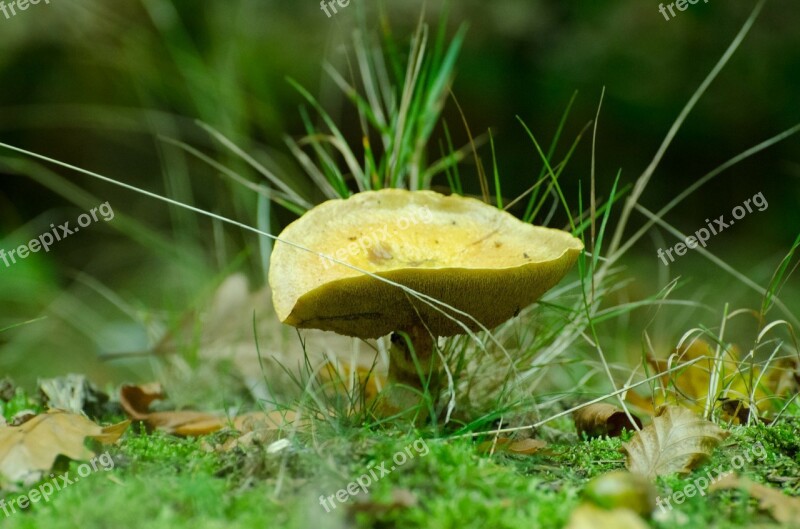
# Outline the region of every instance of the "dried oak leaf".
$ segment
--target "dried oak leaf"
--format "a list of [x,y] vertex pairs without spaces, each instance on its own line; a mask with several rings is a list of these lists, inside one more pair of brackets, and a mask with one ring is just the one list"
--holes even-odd
[[161,399],[165,396],[160,384],[153,383],[139,386],[128,385],[121,387],[120,404],[131,419],[144,422],[151,429],[156,429],[179,436],[199,436],[213,433],[229,426],[240,432],[245,433],[260,430],[276,430],[295,420],[294,412],[273,411],[268,413],[254,412],[231,418],[225,416],[202,412],[188,410],[149,412],[149,406],[153,401]]
[[[623,429],[627,429],[630,431],[641,429],[642,425],[641,420],[631,414],[633,422],[623,410],[615,406],[604,403],[596,403],[579,409],[573,413],[573,418],[579,437],[584,433],[589,437],[600,437],[604,436],[617,437],[622,433]],[[636,426],[632,423],[635,422]]]
[[713,423],[699,417],[689,410],[675,406],[667,406],[659,409],[651,424],[635,434],[631,441],[623,444],[622,449],[627,455],[626,467],[632,472],[652,479],[657,476],[675,473],[687,473],[709,459],[714,449],[728,434]]
[[8,426],[0,427],[0,474],[11,482],[29,482],[38,480],[42,474],[50,470],[58,456],[62,455],[74,460],[87,460],[94,456],[94,452],[85,446],[86,439],[93,439],[104,444],[111,444],[116,442],[129,425],[129,421],[106,427],[102,427],[83,416],[53,409],[44,414],[38,415],[19,426]]
[[751,481],[733,474],[729,474],[711,485],[710,490],[742,489],[747,492],[750,496],[759,500],[759,508],[767,512],[778,522],[783,524],[796,523],[800,520],[800,497],[789,496],[778,490]]

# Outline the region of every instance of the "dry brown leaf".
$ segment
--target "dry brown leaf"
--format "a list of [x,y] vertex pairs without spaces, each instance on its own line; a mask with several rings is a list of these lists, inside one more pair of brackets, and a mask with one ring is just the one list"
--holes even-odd
[[581,504],[574,510],[565,529],[649,529],[648,524],[634,512],[628,509],[620,509],[606,510],[590,504]]
[[86,438],[93,439],[104,444],[111,444],[116,442],[131,422],[127,421],[107,427],[102,427],[83,416],[59,410],[51,410],[29,420],[20,426],[8,426],[0,427],[0,473],[11,482],[36,480],[45,472],[50,470],[58,456],[62,455],[74,460],[87,460],[94,456],[94,452],[85,446]]
[[508,445],[508,451],[515,454],[528,455],[535,454],[547,446],[547,442],[536,439],[524,439],[513,442]]
[[783,524],[796,523],[800,522],[800,497],[788,496],[780,491],[761,484],[755,483],[747,479],[739,477],[735,474],[728,474],[710,486],[710,490],[742,489],[747,492],[750,496],[759,500],[759,508],[767,512],[778,522]]
[[149,406],[154,401],[164,398],[164,393],[159,383],[153,383],[140,386],[122,386],[120,394],[120,404],[131,419],[144,422],[151,429],[156,429],[179,436],[202,436],[218,431],[229,426],[242,433],[260,430],[277,430],[296,420],[296,414],[290,411],[254,412],[231,418],[225,416],[189,410],[149,412]]
[[751,411],[749,406],[743,401],[739,399],[720,398],[721,419],[733,424],[748,424]]
[[624,428],[633,431],[642,428],[642,422],[636,417],[632,415],[636,427],[631,421],[627,414],[621,409],[615,406],[604,403],[596,403],[579,409],[573,413],[573,418],[579,437],[584,433],[589,437],[597,437],[606,436],[615,437],[620,436]]
[[626,466],[630,471],[650,478],[675,473],[686,473],[695,468],[710,457],[714,449],[728,434],[713,423],[699,417],[689,410],[674,405],[660,408],[652,423],[637,433],[629,443],[623,443],[622,449],[627,455]]
[[531,455],[536,453],[548,446],[546,441],[535,439],[531,439],[513,440],[509,438],[497,438],[496,440],[488,441],[481,443],[476,449],[481,453],[493,453],[503,451],[519,455]]

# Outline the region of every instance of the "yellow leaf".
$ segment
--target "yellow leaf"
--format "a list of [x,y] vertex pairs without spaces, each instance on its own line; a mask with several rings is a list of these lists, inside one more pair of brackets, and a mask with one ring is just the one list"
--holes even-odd
[[[759,367],[741,359],[737,346],[729,346],[721,351],[720,360],[716,361],[716,346],[698,338],[681,348],[675,350],[667,361],[648,357],[648,363],[657,373],[666,373],[660,377],[661,387],[657,389],[651,407],[638,396],[629,391],[628,400],[642,409],[651,411],[667,404],[683,406],[699,413],[704,413],[709,398],[715,401],[714,405],[729,400],[749,403],[752,396],[762,411],[769,409],[775,405],[774,395],[785,396],[797,390],[797,381],[792,377],[795,364],[791,359],[771,363],[767,372],[762,372]],[[721,412],[733,422],[747,416],[741,413],[742,406],[724,407]],[[668,370],[685,364],[691,364],[668,373]],[[737,413],[730,415],[727,409],[734,409]],[[711,380],[714,373],[717,380]]]

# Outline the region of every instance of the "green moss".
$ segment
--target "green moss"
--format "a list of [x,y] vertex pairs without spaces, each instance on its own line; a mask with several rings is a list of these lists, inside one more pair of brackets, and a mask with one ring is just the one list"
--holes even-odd
[[[474,528],[563,527],[573,509],[580,503],[583,487],[593,477],[624,466],[619,439],[594,439],[552,445],[537,455],[482,454],[475,439],[419,439],[415,433],[356,429],[334,432],[321,429],[314,435],[298,436],[287,448],[270,455],[264,445],[220,453],[207,448],[223,438],[181,439],[159,433],[129,432],[112,451],[116,467],[111,471],[99,471],[53,495],[48,503],[39,503],[2,521],[4,528],[100,528],[113,527],[184,528],[285,527],[290,528],[387,527]],[[758,481],[769,481],[772,476],[800,475],[796,445],[797,427],[784,423],[774,426],[737,427],[707,466],[684,477],[674,476],[657,480],[658,493],[663,497],[686,486],[713,468],[730,466],[732,458],[761,441],[768,456],[761,462],[746,463],[741,472]],[[739,529],[758,523],[767,524],[770,520],[737,491],[719,491],[687,499],[667,514],[656,512],[652,525],[657,528],[708,526]],[[340,503],[334,496],[352,482],[383,465],[390,472],[368,486],[369,496],[360,491]],[[320,505],[320,496],[332,497],[335,508]],[[75,474],[78,463],[72,463],[71,475]]]

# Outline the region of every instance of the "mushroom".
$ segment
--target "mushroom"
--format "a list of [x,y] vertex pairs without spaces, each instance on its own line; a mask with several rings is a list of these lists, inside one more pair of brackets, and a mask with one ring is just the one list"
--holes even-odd
[[[385,190],[358,193],[346,199],[334,199],[320,204],[286,227],[273,247],[269,276],[275,310],[281,321],[298,328],[315,328],[363,339],[378,338],[393,333],[385,411],[400,412],[418,403],[426,386],[431,395],[436,395],[440,362],[435,350],[436,339],[500,325],[540,298],[568,272],[584,247],[581,241],[564,231],[526,224],[510,214],[475,199],[429,191]],[[407,287],[458,310],[454,310],[415,298],[405,290],[372,275]]]

